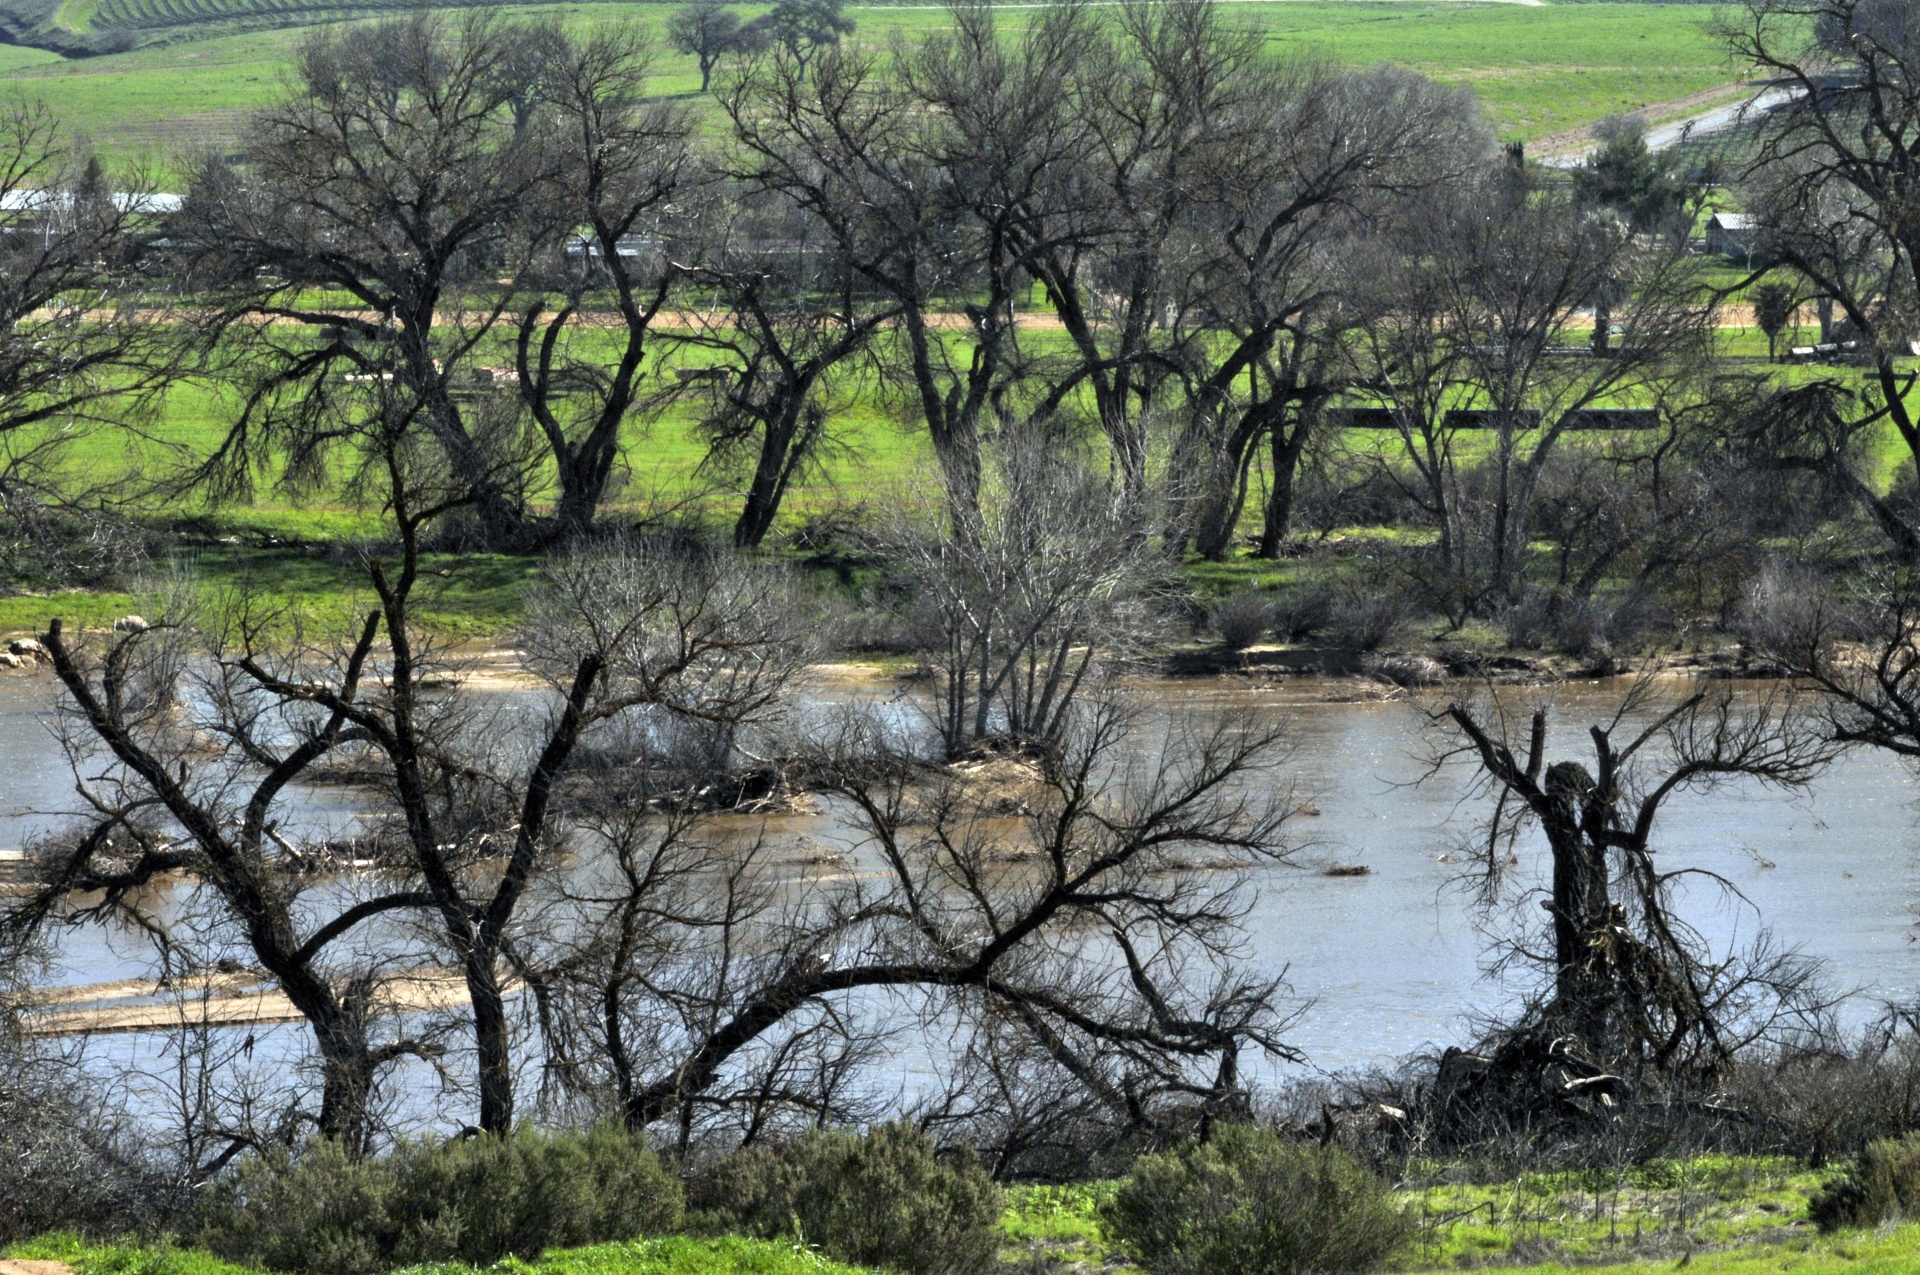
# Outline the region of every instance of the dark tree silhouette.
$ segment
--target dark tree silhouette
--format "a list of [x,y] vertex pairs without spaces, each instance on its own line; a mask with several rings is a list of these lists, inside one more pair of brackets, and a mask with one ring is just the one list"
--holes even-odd
[[675,11],[668,21],[666,31],[669,46],[679,53],[696,57],[701,77],[700,91],[705,94],[710,88],[713,71],[722,57],[738,48],[743,24],[737,12],[723,0],[694,0]]

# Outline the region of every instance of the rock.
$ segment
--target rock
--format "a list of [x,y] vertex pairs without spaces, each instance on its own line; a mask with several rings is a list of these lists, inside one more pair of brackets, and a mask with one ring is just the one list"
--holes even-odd
[[131,614],[119,618],[114,621],[112,627],[114,632],[139,633],[148,631],[151,626],[144,618],[136,614]]
[[1329,877],[1353,877],[1370,875],[1370,868],[1364,865],[1352,864],[1332,864],[1322,868],[1321,875]]
[[27,666],[30,662],[10,652],[0,652],[0,668],[9,669],[19,669]]

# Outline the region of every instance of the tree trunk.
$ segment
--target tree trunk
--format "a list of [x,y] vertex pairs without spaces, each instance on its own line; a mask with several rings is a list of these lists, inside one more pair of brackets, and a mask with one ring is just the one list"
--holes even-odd
[[548,540],[563,544],[591,531],[612,472],[612,457],[607,455],[575,453],[557,455],[557,474],[561,490]]
[[1268,560],[1279,559],[1285,541],[1290,538],[1299,463],[1319,412],[1318,403],[1299,405],[1294,429],[1289,433],[1279,423],[1270,433],[1271,484],[1256,556]]
[[758,548],[775,523],[791,480],[824,426],[824,415],[811,405],[803,405],[804,391],[797,392],[763,427],[762,443],[742,510],[734,526],[733,541],[737,548]]
[[1545,777],[1546,809],[1540,812],[1553,857],[1552,908],[1555,951],[1555,1006],[1589,1045],[1602,1046],[1613,995],[1612,965],[1605,943],[1612,915],[1606,850],[1584,835],[1583,824],[1596,785],[1587,770],[1577,763],[1565,762],[1550,766]]
[[477,953],[467,960],[465,974],[472,1007],[477,1055],[477,1072],[480,1106],[478,1126],[487,1133],[507,1133],[512,1127],[514,1102],[511,1063],[511,1042],[507,1016],[492,953]]
[[[342,1147],[351,1158],[361,1158],[369,1149],[368,1109],[373,1081],[373,1061],[365,1038],[364,1025],[336,1006],[329,1011],[304,1006],[322,1061],[322,1091],[318,1125],[318,1133]],[[293,1001],[292,989],[282,984]]]

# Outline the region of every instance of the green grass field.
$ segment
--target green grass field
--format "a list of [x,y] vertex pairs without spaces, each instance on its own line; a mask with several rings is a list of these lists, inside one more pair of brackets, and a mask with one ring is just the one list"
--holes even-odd
[[[1405,4],[1392,0],[1275,0],[1231,5],[1230,20],[1263,30],[1276,50],[1326,57],[1351,66],[1393,61],[1446,81],[1471,85],[1502,134],[1534,140],[1579,127],[1612,113],[1650,107],[1727,84],[1736,76],[1705,27],[1709,11],[1701,6],[1609,3],[1527,6],[1454,0]],[[196,39],[237,11],[271,7],[286,22],[304,21],[299,0],[99,0],[90,7],[75,0],[62,12],[106,25],[119,13],[160,8],[183,16],[164,42],[123,54],[71,60],[41,51],[0,45],[0,79],[9,91],[43,98],[60,117],[117,163],[145,160],[177,172],[180,160],[203,149],[234,149],[246,115],[280,93],[290,52],[303,36],[297,27]],[[878,40],[930,31],[949,21],[937,6],[855,7],[862,37]],[[673,9],[669,4],[634,3],[527,8],[584,24],[629,19],[657,29]],[[663,94],[691,94],[698,86],[692,59],[668,54],[660,60],[656,88]],[[1003,19],[1010,28],[1024,22],[1026,11],[1012,7]]]

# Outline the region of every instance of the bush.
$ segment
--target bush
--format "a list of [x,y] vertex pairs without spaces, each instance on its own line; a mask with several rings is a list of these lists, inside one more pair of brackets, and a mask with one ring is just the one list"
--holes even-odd
[[160,1224],[170,1221],[183,1196],[131,1136],[117,1105],[87,1084],[84,1075],[19,1039],[0,1021],[0,1246],[59,1228],[101,1235]]
[[207,1196],[197,1211],[201,1244],[228,1260],[303,1275],[361,1275],[407,1265],[454,1260],[481,1267],[508,1256],[533,1257],[545,1249],[657,1234],[678,1228],[684,1208],[679,1184],[641,1139],[614,1127],[581,1134],[524,1130],[507,1137],[479,1137],[446,1143],[406,1142],[385,1158],[355,1162],[332,1142],[315,1142],[297,1156],[280,1150],[246,1162]]
[[1920,1039],[1903,1021],[1893,1019],[1852,1044],[1815,1038],[1804,1047],[1771,1052],[1749,1051],[1720,1083],[1727,1105],[1739,1111],[1765,1113],[1761,1122],[1739,1122],[1739,1149],[1796,1156],[1816,1167],[1851,1157],[1876,1140],[1897,1137],[1920,1126]]
[[1276,637],[1283,642],[1298,642],[1308,640],[1328,627],[1335,611],[1335,598],[1331,589],[1322,583],[1296,585],[1281,591],[1275,601],[1272,628]]
[[1826,1182],[1810,1202],[1810,1215],[1822,1231],[1875,1226],[1885,1221],[1903,1219],[1920,1213],[1920,1134],[1909,1134],[1902,1138],[1877,1140],[1860,1151],[1846,1171]]
[[1331,641],[1338,647],[1363,652],[1376,651],[1392,637],[1409,609],[1406,598],[1400,589],[1351,581],[1333,603],[1327,625]]
[[1414,1235],[1414,1222],[1394,1203],[1387,1185],[1341,1149],[1290,1144],[1268,1129],[1251,1126],[1217,1128],[1211,1140],[1140,1158],[1102,1214],[1107,1233],[1153,1275],[1292,1275],[1296,1273],[1365,1271],[1376,1268]]
[[780,1147],[744,1149],[719,1163],[701,1182],[697,1195],[721,1228],[768,1238],[799,1232],[800,1238],[842,1261],[922,1275],[966,1275],[993,1270],[998,1258],[998,1222],[1004,1207],[1000,1190],[970,1157],[937,1158],[931,1139],[908,1123],[877,1126],[863,1135],[844,1131],[813,1132]]
[[1242,588],[1216,601],[1210,609],[1210,622],[1223,647],[1229,651],[1241,651],[1255,644],[1274,627],[1277,619],[1277,610],[1271,597],[1260,590]]

